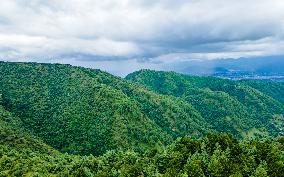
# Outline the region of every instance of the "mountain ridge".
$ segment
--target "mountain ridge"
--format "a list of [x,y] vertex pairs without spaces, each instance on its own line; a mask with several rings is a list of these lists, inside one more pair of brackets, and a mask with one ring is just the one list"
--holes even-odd
[[[146,84],[131,80],[130,75],[125,79],[110,74],[102,71],[68,65],[54,64],[22,63],[12,63],[0,62],[0,84],[1,104],[5,109],[21,119],[24,128],[33,135],[39,137],[47,144],[62,152],[67,152],[75,154],[90,154],[99,155],[111,149],[131,149],[142,152],[149,148],[158,145],[168,145],[178,137],[189,136],[193,138],[200,138],[211,132],[228,132],[239,138],[268,137],[275,137],[282,133],[280,129],[283,111],[283,104],[261,92],[243,83],[210,77],[197,77],[181,75],[173,72],[163,72],[172,77],[160,77],[160,72],[151,71],[149,77],[144,78],[144,80],[150,79],[151,83],[158,84],[157,88],[153,88]],[[256,106],[248,106],[253,103]],[[157,89],[162,87],[162,91]]]

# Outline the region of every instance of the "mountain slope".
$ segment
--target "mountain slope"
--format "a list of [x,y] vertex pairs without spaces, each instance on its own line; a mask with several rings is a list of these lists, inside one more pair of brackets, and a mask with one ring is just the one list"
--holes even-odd
[[[283,95],[279,92],[270,91],[267,85],[239,82],[210,78],[190,77],[174,73],[147,71],[139,71],[127,77],[154,90],[152,91],[139,84],[100,71],[65,65],[38,64],[32,63],[0,63],[0,176],[266,176],[277,177],[283,175],[284,145],[284,137],[276,139],[240,141],[229,135],[224,134],[214,135],[209,132],[229,132],[238,137],[273,136],[279,135],[284,126],[283,111],[283,104],[274,99],[281,100]],[[85,156],[73,155],[57,151],[68,152],[78,154],[101,154],[110,149],[117,149],[96,157],[92,155]],[[144,153],[129,151],[121,151],[121,149],[133,149]],[[177,138],[177,140],[165,147],[165,145]],[[275,84],[272,89],[278,89]],[[195,138],[205,136],[199,140]],[[179,138],[181,136],[192,136]],[[56,150],[48,145],[54,146]]]
[[55,152],[51,147],[43,143],[42,141],[35,137],[31,135],[24,129],[21,121],[18,117],[14,116],[0,105],[0,145],[4,145],[10,148],[19,149],[23,149],[27,148],[34,151],[43,151],[47,153],[50,152]]
[[0,62],[0,79],[1,107],[22,123],[20,127],[33,136],[39,137],[42,141],[58,150],[75,154],[90,154],[99,155],[111,149],[132,149],[140,152],[158,145],[168,145],[178,137],[185,136],[196,138],[202,137],[211,132],[228,132],[240,138],[249,137],[260,137],[277,136],[282,133],[283,120],[283,104],[264,93],[244,83],[205,77],[191,77],[169,72],[140,71],[129,75],[126,80],[101,71],[68,65],[27,63],[12,63]]
[[192,105],[216,130],[228,132],[232,133],[238,137],[257,136],[277,136],[283,133],[281,128],[279,126],[275,126],[275,122],[279,122],[278,119],[283,119],[284,108],[283,104],[264,93],[244,83],[210,77],[200,77],[183,75],[172,72],[160,72],[148,70],[142,70],[128,75],[126,79],[134,81],[156,91],[158,93],[166,95],[171,95],[183,99]]
[[245,80],[244,83],[270,96],[276,100],[277,100],[283,104],[284,104],[284,82],[280,82],[268,80]]
[[189,104],[182,100],[168,96],[159,95],[140,86],[125,80],[100,71],[67,65],[49,64],[23,63],[10,63],[0,62],[0,93],[2,93],[2,104],[4,108],[18,117],[20,117],[24,128],[34,135],[39,137],[46,143],[63,152],[70,152],[76,154],[101,154],[107,150],[114,149],[126,149],[130,148],[135,150],[140,151],[157,144],[168,144],[173,141],[176,137],[188,135],[195,137],[199,137],[213,131],[211,127],[198,112]]

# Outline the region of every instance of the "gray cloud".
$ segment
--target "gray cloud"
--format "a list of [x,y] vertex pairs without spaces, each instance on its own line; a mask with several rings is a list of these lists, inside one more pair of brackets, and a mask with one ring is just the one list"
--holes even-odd
[[[246,57],[284,54],[284,2],[280,0],[241,0],[237,1],[231,0],[158,0],[154,1],[146,0],[122,0],[118,1],[114,0],[48,0],[11,0],[1,2],[0,11],[0,58],[12,61],[19,61],[31,60],[43,62],[61,61],[65,63],[88,63],[94,67],[94,63],[111,61],[115,62],[125,60],[138,67],[139,63],[142,67],[160,67],[152,63],[167,63],[183,61],[191,59],[212,59]],[[101,67],[116,70],[122,70],[113,65],[105,66],[97,65]]]

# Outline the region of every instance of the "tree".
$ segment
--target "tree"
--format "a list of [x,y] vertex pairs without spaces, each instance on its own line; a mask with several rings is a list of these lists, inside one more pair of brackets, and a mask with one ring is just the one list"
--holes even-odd
[[255,171],[253,175],[251,176],[254,177],[268,177],[267,170],[267,166],[266,162],[263,161],[260,165],[259,164]]

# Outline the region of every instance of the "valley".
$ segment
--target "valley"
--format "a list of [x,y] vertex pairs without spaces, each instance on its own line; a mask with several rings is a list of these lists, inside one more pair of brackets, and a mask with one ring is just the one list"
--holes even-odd
[[[1,133],[0,160],[0,175],[5,176],[48,174],[79,176],[90,174],[98,176],[112,176],[133,174],[129,176],[189,175],[222,173],[232,167],[228,166],[224,167],[221,158],[235,165],[252,165],[248,170],[236,168],[229,174],[242,174],[251,175],[257,171],[269,172],[270,176],[277,176],[283,168],[280,163],[283,159],[283,141],[284,113],[283,82],[276,82],[269,80],[248,80],[236,81],[211,77],[190,76],[176,73],[150,70],[141,70],[130,74],[124,79],[99,70],[56,64],[24,63],[0,62],[0,129]],[[244,149],[258,149],[262,151],[265,145],[268,154],[277,151],[275,157],[265,156],[253,156]],[[248,163],[240,159],[236,161],[231,157],[242,155],[247,158],[252,158]],[[213,163],[217,160],[220,164],[215,167]],[[276,167],[279,171],[272,175]],[[34,168],[30,168],[30,164],[35,164]],[[207,164],[206,159],[213,162]],[[273,158],[273,162],[266,159]],[[148,168],[147,163],[152,164]],[[199,157],[204,160],[198,161]]]

